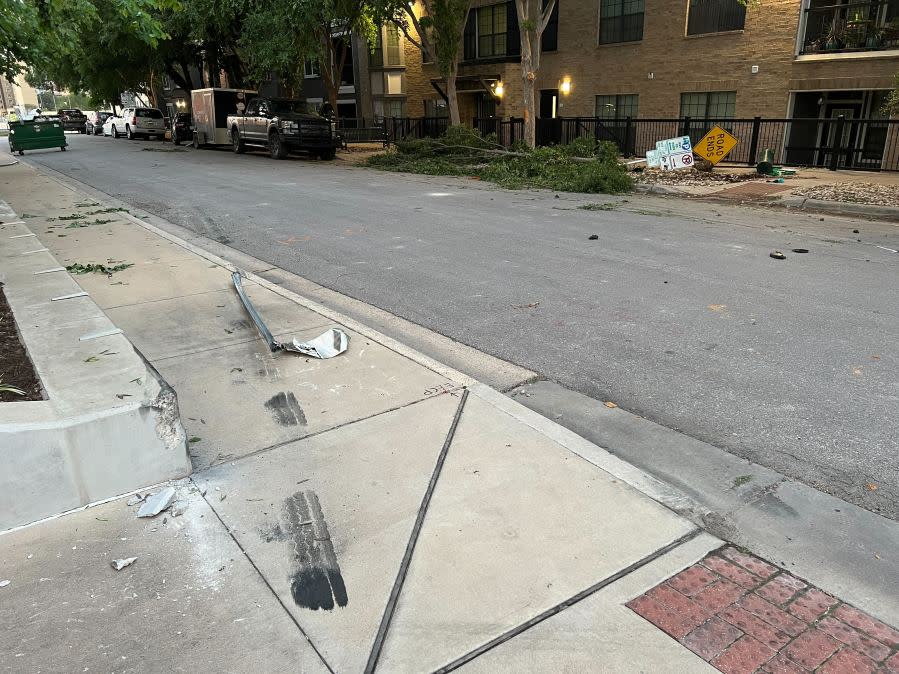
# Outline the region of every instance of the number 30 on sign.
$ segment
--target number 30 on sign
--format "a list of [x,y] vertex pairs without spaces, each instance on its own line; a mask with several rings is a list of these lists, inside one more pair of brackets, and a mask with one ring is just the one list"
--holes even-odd
[[724,159],[739,142],[738,139],[719,126],[716,125],[694,148],[694,152],[714,165]]

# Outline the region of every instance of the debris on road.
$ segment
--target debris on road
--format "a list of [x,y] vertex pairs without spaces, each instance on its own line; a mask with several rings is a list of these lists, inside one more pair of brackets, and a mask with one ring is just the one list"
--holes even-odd
[[344,353],[348,347],[348,336],[341,329],[332,328],[314,339],[307,342],[300,342],[295,338],[291,344],[281,346],[285,350],[295,352],[321,359],[328,359]]
[[240,273],[234,272],[231,277],[236,290],[245,308],[272,352],[283,350],[293,352],[320,359],[328,359],[344,353],[348,347],[349,336],[343,331],[337,328],[332,328],[314,339],[307,342],[299,342],[296,338],[290,343],[283,343],[276,341],[258,313],[243,288]]
[[802,254],[809,253],[809,249],[799,248],[795,248],[791,250],[795,253]]
[[176,493],[174,488],[170,486],[162,489],[158,492],[148,497],[141,507],[137,514],[137,518],[148,517],[154,517],[169,507],[174,499]]
[[607,401],[603,403],[607,408],[611,409],[615,409],[619,406],[615,403],[611,401]]
[[635,182],[643,184],[657,184],[691,186],[713,186],[723,184],[751,181],[761,181],[761,177],[758,173],[749,171],[741,172],[706,172],[693,170],[685,171],[662,171],[655,169],[649,169],[638,174],[634,174]]
[[112,560],[110,564],[111,564],[112,568],[118,571],[133,564],[136,561],[137,557],[131,557],[127,558]]
[[886,206],[895,206],[899,201],[899,185],[886,185],[863,182],[854,183],[844,182],[839,184],[802,187],[793,191],[794,194],[808,198],[830,201]]
[[521,309],[530,309],[537,308],[540,304],[539,300],[535,302],[532,302],[527,304],[521,305],[512,305],[511,304],[512,308]]
[[170,515],[174,518],[178,517],[182,515],[187,511],[189,504],[187,501],[180,500],[176,500],[171,506],[169,511]]
[[148,494],[140,495],[142,494],[135,494],[127,501],[126,505],[133,506],[143,502],[147,498]]
[[4,580],[0,581],[0,588],[10,585],[11,581],[9,580]]
[[597,240],[599,239],[598,235],[594,234],[588,237],[589,240]]
[[70,273],[74,275],[88,274],[93,272],[105,274],[110,278],[114,273],[125,270],[133,266],[133,263],[106,264],[92,263],[84,264],[76,262],[70,265],[66,266],[66,270]]
[[782,260],[786,259],[786,257],[784,253],[778,250],[775,250],[769,254],[770,257],[775,259]]

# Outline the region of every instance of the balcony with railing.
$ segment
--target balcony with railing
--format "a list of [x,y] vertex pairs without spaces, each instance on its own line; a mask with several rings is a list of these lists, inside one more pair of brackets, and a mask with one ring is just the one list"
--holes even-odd
[[869,1],[847,0],[812,0],[810,6],[804,10],[804,36],[801,54],[824,54],[899,49],[899,0],[875,0]]

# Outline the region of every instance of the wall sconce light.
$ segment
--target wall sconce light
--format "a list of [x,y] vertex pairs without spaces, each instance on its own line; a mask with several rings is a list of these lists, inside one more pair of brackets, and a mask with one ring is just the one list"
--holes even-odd
[[565,77],[560,84],[560,90],[563,95],[569,95],[571,91],[572,86],[570,77]]
[[502,81],[503,80],[499,80],[494,83],[492,87],[494,96],[497,98],[502,98],[504,93],[504,85]]
[[179,99],[177,102],[177,107],[180,108],[185,108],[186,106],[186,102],[183,100],[185,99]]

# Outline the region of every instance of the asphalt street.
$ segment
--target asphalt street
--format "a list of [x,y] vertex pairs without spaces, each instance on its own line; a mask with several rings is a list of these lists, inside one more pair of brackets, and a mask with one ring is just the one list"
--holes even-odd
[[[69,135],[70,151],[29,152],[27,160],[56,170],[154,214],[340,292],[393,313],[483,351],[531,369],[552,380],[759,463],[886,516],[899,520],[899,292],[899,253],[899,227],[893,224],[637,195],[621,198],[501,190],[475,181],[388,174],[347,165],[295,158],[280,163],[259,152],[236,156],[226,150],[172,150],[171,144]],[[588,211],[576,207],[594,201],[613,201],[610,211]],[[774,248],[786,251],[787,261],[768,257]]]

